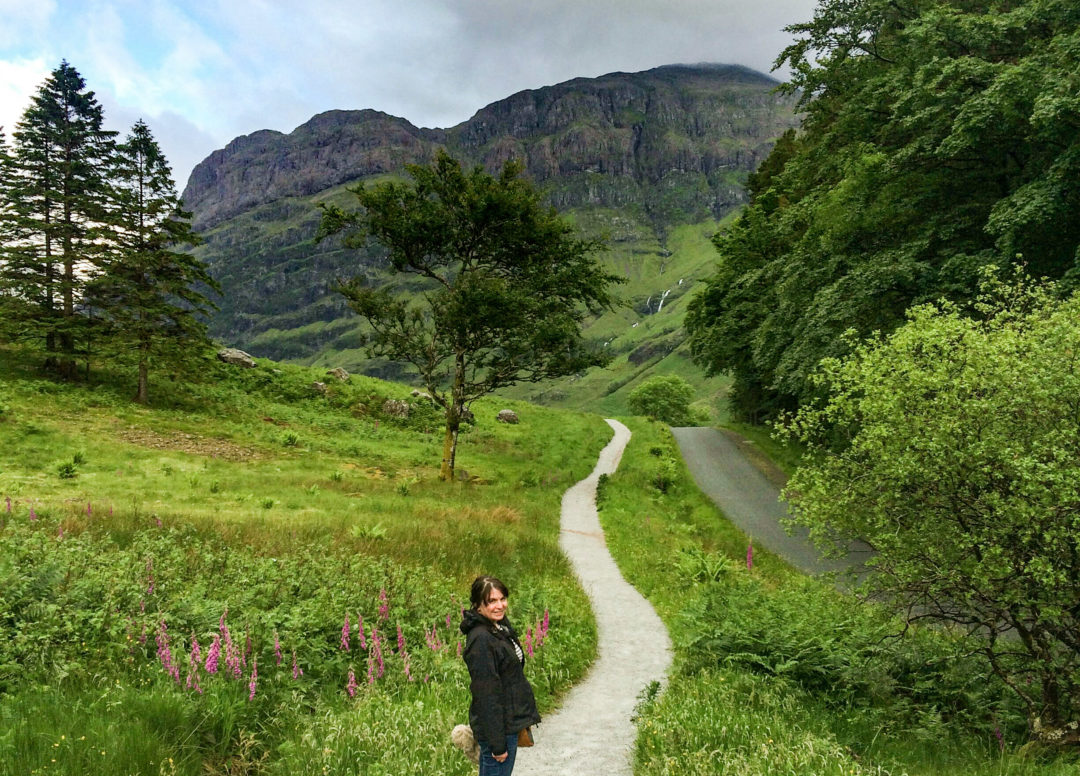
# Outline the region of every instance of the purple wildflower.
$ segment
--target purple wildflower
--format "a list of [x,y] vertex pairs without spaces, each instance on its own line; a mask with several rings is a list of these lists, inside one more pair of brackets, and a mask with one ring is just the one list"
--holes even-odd
[[113,515],[113,509],[112,505],[109,506],[108,514],[111,518]]
[[253,700],[256,694],[257,682],[257,659],[254,655],[252,658],[252,668],[248,685],[249,691],[249,701]]
[[36,521],[37,515],[32,505],[31,505],[29,509],[29,521]]
[[387,594],[385,588],[382,588],[379,595],[380,605],[378,611],[378,616],[380,621],[384,621],[388,619],[389,615],[389,610]]
[[357,624],[359,640],[359,645],[361,649],[367,649],[367,641],[365,637],[364,630],[363,619],[362,614],[358,614],[358,622]]
[[447,613],[445,620],[446,628],[451,630],[452,626],[452,617],[451,613]]
[[525,638],[525,648],[527,655],[531,658],[534,654],[534,650],[532,628],[530,627],[526,629]]
[[178,667],[174,664],[169,644],[166,622],[162,619],[159,626],[158,634],[156,639],[158,647],[157,655],[163,667],[170,676],[179,684],[180,680]]
[[458,639],[457,643],[457,647],[456,654],[459,659],[462,655],[462,644],[460,640],[461,639]]
[[281,652],[279,639],[277,631],[275,629],[274,634],[274,649],[275,655],[276,665],[280,665],[282,661],[283,657]]
[[189,662],[186,686],[189,690],[194,689],[201,695],[203,693],[198,681],[198,670],[201,657],[201,650],[194,632],[192,634],[192,644],[189,656]]
[[303,675],[303,671],[299,667],[297,662],[295,650],[292,650],[292,676],[294,680]]
[[381,638],[376,628],[373,625],[371,636],[371,653],[375,661],[377,669],[376,678],[382,678],[385,669],[381,643]]
[[351,667],[348,672],[348,680],[346,686],[346,690],[350,698],[355,697],[358,687],[353,669]]
[[92,517],[92,509],[91,502],[88,501],[86,509],[86,513],[88,517]]
[[405,654],[406,650],[406,645],[401,625],[398,622],[397,627],[397,645],[399,653]]
[[1005,743],[1004,738],[999,726],[995,726],[993,732],[998,742],[999,750],[1003,752],[1005,748]]
[[215,634],[213,641],[207,655],[204,667],[208,674],[215,674],[218,670],[218,664],[221,648],[221,635]]
[[346,651],[350,651],[350,632],[351,628],[349,614],[346,612],[343,625],[341,630],[340,649]]

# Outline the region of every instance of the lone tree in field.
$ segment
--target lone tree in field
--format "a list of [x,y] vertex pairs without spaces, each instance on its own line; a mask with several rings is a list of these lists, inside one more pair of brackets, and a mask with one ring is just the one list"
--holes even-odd
[[350,212],[324,204],[319,239],[345,231],[345,245],[356,248],[370,236],[386,247],[393,272],[420,276],[430,282],[429,290],[412,297],[395,296],[390,290],[368,288],[359,277],[342,283],[339,287],[351,307],[370,324],[369,353],[413,365],[434,401],[446,411],[441,479],[452,480],[460,422],[468,405],[477,398],[508,385],[573,374],[606,361],[598,350],[584,343],[581,332],[583,319],[615,304],[609,288],[620,279],[604,271],[593,258],[604,242],[575,237],[571,226],[541,202],[539,194],[515,163],[508,163],[496,178],[477,167],[468,172],[443,151],[430,166],[409,166],[410,183],[391,182],[352,189],[361,209]]
[[830,396],[823,405],[802,409],[787,427],[810,446],[810,455],[784,491],[800,521],[824,544],[859,536],[876,549],[867,591],[907,611],[909,619],[927,618],[964,629],[989,666],[1026,704],[1034,739],[1051,744],[1080,744],[1080,296],[1062,302],[1043,289],[1011,285],[995,287],[978,305],[974,319],[947,303],[917,307],[909,315],[909,322],[886,339],[857,346],[850,357],[823,361],[822,381]]

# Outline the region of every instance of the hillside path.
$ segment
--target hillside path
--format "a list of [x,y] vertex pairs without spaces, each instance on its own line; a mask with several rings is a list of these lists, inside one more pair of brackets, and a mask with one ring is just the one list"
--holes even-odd
[[727,518],[749,536],[754,544],[763,546],[775,553],[803,572],[814,575],[861,566],[871,552],[870,547],[860,542],[853,544],[846,559],[824,559],[809,539],[808,529],[797,525],[789,535],[780,522],[789,515],[786,505],[778,499],[785,476],[748,442],[732,432],[705,427],[675,427],[672,431],[684,460],[699,488],[717,505]]
[[590,476],[568,489],[562,499],[560,545],[590,599],[598,627],[598,656],[585,679],[568,693],[561,707],[546,717],[536,731],[536,746],[519,751],[514,776],[577,776],[584,773],[624,776],[632,775],[632,750],[637,732],[631,718],[639,693],[652,681],[663,681],[671,662],[671,644],[666,628],[650,604],[623,578],[607,548],[594,503],[599,474],[615,472],[631,433],[622,423],[608,419],[615,436],[601,452],[596,466]]

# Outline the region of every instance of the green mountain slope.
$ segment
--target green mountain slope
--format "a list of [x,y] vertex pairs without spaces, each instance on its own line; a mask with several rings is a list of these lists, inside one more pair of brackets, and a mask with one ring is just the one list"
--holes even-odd
[[[591,235],[608,235],[611,249],[602,259],[629,282],[621,289],[627,305],[590,323],[589,336],[604,340],[616,355],[612,368],[554,385],[519,387],[514,393],[535,400],[576,407],[619,410],[624,390],[655,369],[673,369],[693,378],[705,394],[723,390],[719,381],[704,383],[683,365],[681,324],[688,291],[709,272],[715,254],[708,240],[718,222],[746,201],[742,183],[784,129],[795,124],[791,98],[775,94],[776,81],[739,66],[669,66],[635,74],[618,73],[522,92],[481,109],[472,119],[448,130],[418,128],[404,120],[374,111],[333,111],[318,115],[289,135],[265,130],[237,139],[202,162],[193,173],[183,197],[206,241],[196,250],[225,290],[211,328],[216,338],[258,355],[308,364],[344,366],[352,371],[394,379],[409,379],[397,365],[369,361],[362,349],[362,331],[333,287],[336,280],[361,274],[374,284],[387,282],[381,250],[346,251],[335,241],[314,245],[319,202],[334,201],[351,206],[348,184],[402,174],[407,163],[427,163],[441,147],[468,162],[496,169],[509,159],[519,159],[551,203]],[[398,284],[399,293],[416,292],[418,285]]]

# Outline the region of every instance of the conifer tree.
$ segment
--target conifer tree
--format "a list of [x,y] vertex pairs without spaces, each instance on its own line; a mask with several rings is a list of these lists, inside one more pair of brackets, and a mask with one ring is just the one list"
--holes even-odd
[[[14,212],[11,202],[10,190],[11,176],[11,158],[5,135],[4,128],[0,126],[0,278],[2,279],[7,265],[9,249],[11,249],[14,237]],[[15,298],[0,280],[0,336],[7,338],[6,324],[13,316]]]
[[174,366],[192,358],[208,343],[203,315],[213,306],[199,288],[218,289],[201,260],[175,248],[196,245],[199,239],[190,227],[190,213],[182,209],[167,161],[146,123],[138,121],[124,142],[117,146],[114,165],[113,218],[116,224],[113,247],[104,273],[90,285],[88,300],[103,313],[110,337],[109,346],[114,353],[133,355],[138,367],[136,402],[148,403],[150,366],[166,363]]
[[114,133],[103,129],[103,110],[77,70],[64,60],[42,85],[16,127],[11,182],[8,193],[16,233],[3,266],[2,281],[6,291],[21,300],[24,313],[19,322],[22,336],[43,340],[49,356],[46,363],[68,379],[75,377],[77,345],[88,321],[79,308],[86,285],[99,272],[108,241],[108,170],[114,149]]

